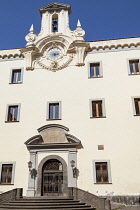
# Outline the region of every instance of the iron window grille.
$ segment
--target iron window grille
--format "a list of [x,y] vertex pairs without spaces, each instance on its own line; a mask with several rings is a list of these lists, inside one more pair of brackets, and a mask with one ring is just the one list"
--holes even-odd
[[11,184],[12,179],[12,175],[13,165],[11,164],[2,164],[1,175],[1,184]]
[[97,162],[95,163],[96,173],[96,182],[99,183],[109,183],[108,173],[108,169],[107,162]]

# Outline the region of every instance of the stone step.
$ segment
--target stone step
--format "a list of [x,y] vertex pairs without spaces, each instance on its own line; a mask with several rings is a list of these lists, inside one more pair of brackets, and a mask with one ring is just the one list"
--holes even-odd
[[[8,203],[8,205],[13,206],[47,206],[45,207],[50,206],[68,206],[66,207],[71,206],[78,206],[85,205],[85,203],[78,203],[80,202],[75,203],[71,202],[72,203],[31,203],[27,202],[29,203]],[[7,203],[3,203],[3,206],[7,205]]]
[[16,206],[7,205],[3,206],[0,206],[0,209],[11,209],[15,210],[20,209],[24,210],[27,209],[34,210],[34,209],[36,210],[41,209],[39,210],[44,209],[50,210],[49,209],[57,210],[60,209],[58,210],[71,209],[69,210],[75,209],[79,210],[81,209],[88,210],[86,209],[91,209],[95,210],[95,208],[91,208],[91,206],[89,205],[81,205],[77,206],[73,205],[65,206],[46,206],[48,207],[44,206],[33,206],[35,207],[31,206],[25,206],[27,207],[23,206]]
[[54,196],[40,196],[36,197],[24,197],[19,200],[73,200],[73,198],[66,197]]
[[11,210],[9,209],[16,210],[39,210],[43,209],[48,210],[77,210],[90,210],[90,209],[94,210],[96,209],[91,207],[91,206],[84,203],[77,201],[79,200],[74,200],[71,198],[61,197],[63,198],[51,197],[32,197],[32,198],[25,197],[20,199],[19,200],[7,202],[6,204],[6,202],[1,205],[0,206],[0,210]]
[[[86,207],[86,208],[82,208],[82,207],[81,208],[70,208],[70,210],[95,210],[95,208],[92,208],[92,207]],[[0,210],[9,210],[9,207],[8,208],[2,208],[0,207]],[[68,208],[64,208],[64,207],[60,209],[59,210],[67,210]],[[19,208],[12,208],[12,210],[18,210]],[[35,209],[35,210],[41,210],[41,208]],[[25,208],[21,210],[27,210],[27,208],[25,209]],[[30,209],[30,210],[34,210],[34,208]],[[58,210],[58,208],[52,210]],[[46,210],[49,210],[48,208],[47,209],[45,208]],[[51,210],[51,209],[50,210]]]
[[61,201],[51,200],[41,200],[43,201],[31,200],[33,201],[27,200],[24,201],[22,200],[18,201],[11,201],[10,204],[18,204],[19,202],[19,204],[23,203],[27,204],[25,203],[31,203],[38,204],[45,203],[46,204],[50,203],[50,204],[52,203],[56,204],[54,203],[59,203],[59,204],[63,203],[68,204],[74,203],[78,203],[80,202],[76,200],[70,201],[63,201],[59,200]]
[[59,202],[72,202],[75,200],[71,199],[49,199],[51,198],[47,199],[49,198],[46,199],[42,198],[44,199],[37,198],[35,199],[31,198],[33,199],[28,199],[24,198],[16,201],[12,201],[15,202],[56,202],[54,203]]

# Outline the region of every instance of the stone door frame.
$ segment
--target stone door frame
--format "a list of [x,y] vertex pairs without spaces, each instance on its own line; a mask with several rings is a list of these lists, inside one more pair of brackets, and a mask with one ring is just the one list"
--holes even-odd
[[67,165],[64,159],[57,155],[49,155],[47,156],[41,160],[40,164],[39,162],[38,170],[37,183],[37,187],[36,196],[42,196],[42,176],[43,178],[42,174],[43,170],[42,170],[44,165],[47,161],[51,159],[55,159],[61,162],[63,166],[63,196],[68,196],[68,174]]

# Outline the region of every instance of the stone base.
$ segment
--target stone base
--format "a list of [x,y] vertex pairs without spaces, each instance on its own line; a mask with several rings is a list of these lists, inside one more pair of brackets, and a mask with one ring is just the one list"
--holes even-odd
[[130,205],[131,206],[132,205],[136,205],[136,206],[140,205],[140,196],[127,195],[121,196],[117,195],[119,196],[115,195],[117,196],[104,196],[102,197],[108,198],[111,202],[119,204]]
[[27,198],[28,197],[32,197],[35,196],[35,190],[33,189],[28,189],[26,193]]

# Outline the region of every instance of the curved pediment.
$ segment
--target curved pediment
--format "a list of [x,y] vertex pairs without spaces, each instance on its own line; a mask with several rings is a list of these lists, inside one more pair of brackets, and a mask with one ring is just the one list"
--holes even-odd
[[38,129],[39,135],[34,136],[29,139],[25,142],[25,145],[30,149],[36,147],[42,148],[46,148],[67,147],[74,147],[78,146],[81,142],[74,136],[70,134],[68,134],[69,129],[67,127],[57,124],[51,124],[43,126]]

